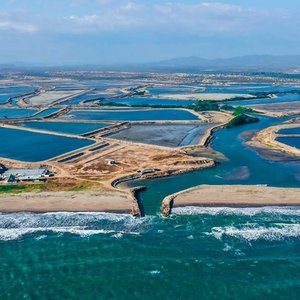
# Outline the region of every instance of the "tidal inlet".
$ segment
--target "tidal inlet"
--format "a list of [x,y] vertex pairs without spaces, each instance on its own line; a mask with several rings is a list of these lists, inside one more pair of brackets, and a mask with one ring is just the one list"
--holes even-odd
[[[14,1],[0,3],[0,239],[0,299],[274,299],[300,299],[300,36],[294,25],[300,12],[300,5],[290,0],[280,3],[245,3],[239,0],[229,3],[182,1],[88,1],[64,1],[58,2],[33,0],[29,3]],[[272,16],[272,29],[261,17]]]

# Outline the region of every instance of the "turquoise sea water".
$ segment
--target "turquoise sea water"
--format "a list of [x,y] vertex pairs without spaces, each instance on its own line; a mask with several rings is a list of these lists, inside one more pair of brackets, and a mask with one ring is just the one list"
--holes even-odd
[[156,216],[135,219],[128,215],[102,214],[98,213],[80,214],[60,213],[39,215],[22,213],[9,215],[4,214],[0,215],[0,262],[1,268],[0,299],[254,299],[299,299],[300,287],[300,237],[299,208],[251,208],[247,209],[205,208],[178,210],[179,214],[167,219]]
[[25,127],[37,129],[50,131],[63,133],[76,134],[81,134],[109,126],[109,124],[104,124],[82,123],[75,123],[55,122],[27,122],[22,124],[23,127]]
[[30,162],[42,161],[76,149],[90,145],[94,143],[93,141],[52,135],[14,129],[4,128],[0,127],[0,157]]

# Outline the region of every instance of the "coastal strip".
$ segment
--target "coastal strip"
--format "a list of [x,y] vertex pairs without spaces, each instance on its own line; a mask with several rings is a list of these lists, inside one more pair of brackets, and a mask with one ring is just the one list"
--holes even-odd
[[132,195],[121,191],[108,191],[95,190],[91,191],[74,191],[70,192],[65,191],[61,192],[46,192],[36,193],[34,192],[18,194],[4,194],[0,196],[0,212],[6,213],[21,212],[45,213],[48,212],[100,212],[123,213],[131,213],[134,215],[139,216],[139,210],[137,207],[136,201],[134,197],[134,191],[132,191]]
[[163,200],[161,210],[162,215],[168,216],[172,213],[172,209],[176,207],[197,206],[226,207],[250,207],[273,206],[300,206],[300,188],[282,188],[252,185],[221,185],[217,186],[209,185],[203,185],[195,187],[168,196]]

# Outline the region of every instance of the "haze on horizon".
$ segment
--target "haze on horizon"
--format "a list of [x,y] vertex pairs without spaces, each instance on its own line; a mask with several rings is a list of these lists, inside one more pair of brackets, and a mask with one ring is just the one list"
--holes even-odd
[[0,2],[0,63],[13,63],[17,62],[53,64],[115,64],[148,62],[187,56],[197,56],[207,58],[223,58],[243,55],[258,54],[284,55],[289,54],[300,54],[300,2],[296,0],[258,0],[248,1],[244,0],[204,1],[188,0],[183,1],[141,0],[23,0],[8,0]]

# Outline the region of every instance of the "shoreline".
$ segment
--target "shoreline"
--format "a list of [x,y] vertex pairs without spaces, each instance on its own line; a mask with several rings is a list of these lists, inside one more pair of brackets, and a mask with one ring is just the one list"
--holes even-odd
[[135,216],[137,215],[135,198],[133,193],[131,194],[123,191],[111,191],[90,190],[82,192],[31,192],[16,194],[6,194],[0,195],[0,212],[5,213],[28,212],[37,213],[60,212],[99,212],[122,213],[129,213]]
[[172,209],[178,207],[196,206],[205,207],[252,207],[275,206],[300,206],[300,188],[291,188],[271,187],[255,185],[200,185],[168,196],[163,199],[161,209],[162,215],[166,217],[172,214]]
[[300,127],[300,120],[295,118],[292,122],[284,123],[266,128],[256,133],[250,140],[246,142],[247,145],[253,148],[260,154],[270,160],[283,161],[291,161],[300,159],[300,149],[288,145],[277,141],[277,138],[281,136],[286,136],[280,134],[279,131],[283,129],[287,129],[298,128]]

